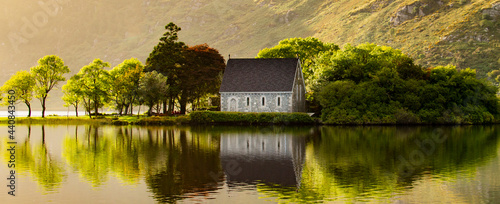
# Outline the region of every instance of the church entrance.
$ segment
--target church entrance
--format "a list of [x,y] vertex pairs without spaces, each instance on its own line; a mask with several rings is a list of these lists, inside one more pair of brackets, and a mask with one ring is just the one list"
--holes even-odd
[[236,98],[235,100],[234,98],[230,100],[229,109],[230,112],[237,112],[237,103]]

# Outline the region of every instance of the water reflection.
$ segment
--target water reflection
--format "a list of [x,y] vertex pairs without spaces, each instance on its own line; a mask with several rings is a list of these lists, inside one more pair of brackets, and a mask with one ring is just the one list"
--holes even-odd
[[255,183],[276,184],[283,186],[295,186],[300,187],[300,183],[305,155],[306,138],[296,133],[276,132],[270,132],[264,133],[260,132],[254,133],[250,132],[230,133],[221,133],[221,147],[220,158],[224,172],[227,177],[227,181],[230,186],[240,183],[255,184]]
[[[20,126],[18,138],[17,164],[21,175],[27,175],[38,184],[42,194],[52,194],[54,202],[63,202],[68,200],[65,194],[57,194],[67,187],[71,191],[79,191],[82,186],[90,186],[97,192],[103,189],[121,186],[136,186],[135,191],[149,192],[151,198],[143,198],[145,203],[153,201],[163,203],[194,199],[198,202],[207,199],[239,200],[230,192],[255,192],[261,198],[286,202],[326,201],[359,202],[491,202],[500,197],[500,179],[495,175],[500,166],[499,126],[427,127],[285,127],[173,127],[57,126],[63,130],[50,126]],[[68,185],[69,177],[79,178],[80,183]],[[427,196],[431,192],[452,196]],[[4,164],[8,159],[8,154],[4,153]],[[6,139],[1,146],[6,147]],[[114,183],[115,178],[119,180],[118,184]],[[124,192],[116,191],[118,196]]]
[[218,186],[218,181],[222,181],[222,177],[212,177],[221,171],[220,165],[218,145],[218,139],[213,140],[211,135],[197,134],[193,132],[190,134],[185,130],[180,130],[177,138],[172,134],[167,134],[168,138],[160,148],[165,148],[165,158],[158,162],[163,165],[157,169],[151,170],[147,173],[146,178],[148,185],[152,190],[157,200],[161,202],[170,202],[187,197],[191,197],[195,196],[200,197],[208,196],[209,192],[216,190]]
[[482,165],[494,158],[498,147],[498,128],[487,126],[471,126],[467,127],[335,127],[322,127],[319,137],[313,137],[314,141],[308,144],[306,151],[306,161],[302,176],[302,185],[298,193],[291,196],[287,195],[274,194],[273,196],[282,197],[296,201],[319,200],[359,202],[374,200],[393,202],[393,200],[385,200],[399,194],[403,194],[415,186],[415,182],[430,178],[433,182],[441,180],[446,181],[456,179],[458,175],[469,174],[473,175],[477,171],[477,167]]
[[56,192],[61,183],[64,179],[66,175],[63,164],[59,161],[55,159],[53,155],[48,150],[45,141],[45,126],[36,126],[41,130],[42,140],[40,141],[31,142],[31,126],[29,126],[27,135],[22,142],[18,143],[16,155],[16,163],[19,173],[27,173],[35,179],[42,188],[44,193]]

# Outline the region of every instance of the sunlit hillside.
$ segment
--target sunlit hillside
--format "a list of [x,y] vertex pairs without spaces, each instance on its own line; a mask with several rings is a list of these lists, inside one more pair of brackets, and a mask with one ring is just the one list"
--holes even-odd
[[[170,22],[174,22],[181,27],[180,40],[190,45],[206,43],[217,49],[227,58],[229,53],[233,57],[255,57],[260,49],[273,46],[283,38],[315,36],[325,41],[343,45],[347,43],[354,44],[369,42],[395,47],[412,56],[422,65],[429,66],[452,63],[461,68],[469,67],[478,69],[478,73],[483,76],[488,70],[500,68],[500,0],[494,0],[293,0],[191,0],[187,1],[165,0],[90,0],[86,1],[66,0],[19,1],[5,0],[0,13],[0,21],[4,27],[0,30],[0,66],[4,74],[0,78],[2,84],[14,73],[19,70],[26,70],[35,65],[38,59],[49,54],[56,54],[63,58],[74,74],[83,66],[89,63],[95,58],[101,58],[114,66],[126,59],[135,57],[144,62],[164,31],[164,26]],[[54,90],[52,110],[61,106],[59,90]]]

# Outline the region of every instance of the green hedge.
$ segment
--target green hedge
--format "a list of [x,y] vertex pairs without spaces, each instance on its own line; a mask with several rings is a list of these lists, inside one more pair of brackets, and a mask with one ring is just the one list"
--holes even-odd
[[190,122],[196,124],[218,123],[227,124],[292,124],[313,124],[314,120],[310,116],[305,113],[252,113],[230,112],[223,112],[201,111],[195,111],[190,114]]

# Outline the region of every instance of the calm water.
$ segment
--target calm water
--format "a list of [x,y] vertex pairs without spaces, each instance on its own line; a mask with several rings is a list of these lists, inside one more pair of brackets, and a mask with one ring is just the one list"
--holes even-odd
[[16,197],[8,196],[7,179],[8,175],[7,126],[0,126],[1,150],[0,178],[4,178],[1,186],[0,203],[166,203],[170,202],[193,203],[212,203],[317,202],[443,203],[500,203],[500,178],[497,173],[500,168],[499,126],[433,127],[332,127],[310,128],[257,127],[253,128],[231,127],[131,127],[97,126],[17,126],[16,178]]

